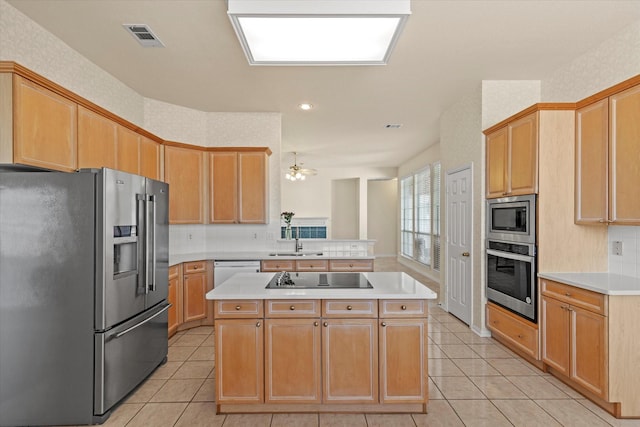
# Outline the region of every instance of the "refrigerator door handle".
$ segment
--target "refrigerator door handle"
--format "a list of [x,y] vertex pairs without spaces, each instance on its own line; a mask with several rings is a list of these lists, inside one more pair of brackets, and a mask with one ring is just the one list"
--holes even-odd
[[[152,209],[152,214],[151,223],[150,227],[147,227],[147,230],[151,230],[151,240],[152,242],[150,246],[151,250],[151,262],[150,268],[151,274],[151,281],[148,287],[149,291],[156,291],[156,225],[156,199],[155,195],[149,195],[149,204]],[[146,264],[149,269],[148,259]]]
[[146,242],[142,240],[142,233],[147,234],[146,227],[147,210],[146,201],[147,199],[146,194],[136,194],[136,201],[138,212],[137,217],[138,239],[138,269],[137,267],[138,275],[138,288],[140,292],[148,293],[146,282],[147,263]]
[[139,323],[126,329],[125,330],[118,333],[113,336],[114,339],[117,339],[121,337],[150,321],[161,314],[169,309],[172,305],[173,304],[168,303],[165,307],[150,317]]

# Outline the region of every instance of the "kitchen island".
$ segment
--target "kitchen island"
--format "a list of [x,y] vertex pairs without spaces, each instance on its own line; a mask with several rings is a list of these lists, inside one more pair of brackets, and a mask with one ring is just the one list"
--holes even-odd
[[[274,273],[239,273],[205,296],[214,302],[216,361],[216,400],[218,413],[279,412],[425,412],[428,400],[427,309],[428,300],[437,298],[436,293],[406,274],[401,272],[357,273],[373,287],[352,289],[281,287],[267,290],[267,285],[274,277]],[[354,273],[329,273],[336,275]]]

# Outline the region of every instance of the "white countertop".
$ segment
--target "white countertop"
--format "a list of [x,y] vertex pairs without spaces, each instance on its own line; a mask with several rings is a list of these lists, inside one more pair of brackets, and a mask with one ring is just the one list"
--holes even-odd
[[226,261],[229,260],[233,261],[238,260],[260,260],[281,259],[283,260],[298,259],[302,260],[307,259],[375,259],[375,256],[333,256],[328,254],[320,256],[315,255],[311,256],[274,256],[268,255],[277,251],[264,252],[266,251],[257,251],[253,252],[199,252],[195,253],[169,254],[169,266],[186,262],[206,260]]
[[608,295],[624,295],[629,296],[636,295],[640,295],[640,278],[603,272],[599,273],[538,273],[538,277],[556,281],[588,290]]
[[290,288],[274,289],[265,289],[268,283],[275,273],[238,273],[206,294],[207,300],[250,299],[437,299],[437,294],[420,282],[403,272],[367,272],[362,274],[367,278],[374,289],[294,289]]

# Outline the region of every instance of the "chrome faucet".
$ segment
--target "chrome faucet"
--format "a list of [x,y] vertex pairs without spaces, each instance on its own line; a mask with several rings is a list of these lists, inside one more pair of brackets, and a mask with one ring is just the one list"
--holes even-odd
[[302,251],[303,247],[303,245],[301,241],[299,239],[299,228],[298,226],[296,230],[295,247],[295,251],[296,253]]

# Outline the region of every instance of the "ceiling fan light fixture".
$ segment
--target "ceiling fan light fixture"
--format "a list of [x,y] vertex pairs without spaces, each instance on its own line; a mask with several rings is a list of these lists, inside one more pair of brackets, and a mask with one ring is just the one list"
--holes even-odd
[[297,1],[267,0],[228,0],[228,14],[250,65],[385,65],[410,14],[410,0],[313,0]]

